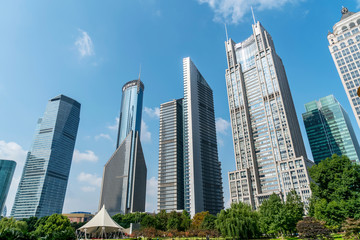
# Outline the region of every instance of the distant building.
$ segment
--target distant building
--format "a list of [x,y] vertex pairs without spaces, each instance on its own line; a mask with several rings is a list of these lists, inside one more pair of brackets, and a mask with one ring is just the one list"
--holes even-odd
[[49,100],[43,117],[39,119],[35,134],[33,145],[28,153],[23,172],[19,185],[12,211],[11,216],[17,219],[27,218],[33,216],[39,217],[48,216],[56,213],[60,214],[62,211],[68,180],[79,123],[80,107],[80,103],[64,95],[60,95]]
[[160,109],[160,123],[159,146],[158,186],[158,196],[157,207],[158,211],[165,210],[168,212],[176,210],[184,210],[184,169],[183,146],[183,99],[179,99],[177,100],[173,100],[169,102],[161,104]]
[[316,164],[322,160],[335,154],[340,156],[345,155],[354,162],[359,163],[360,150],[359,145],[349,118],[347,114],[340,104],[333,95],[322,98],[318,101],[313,101],[305,104],[306,112],[302,114],[312,153],[314,160]]
[[306,153],[287,77],[281,58],[277,55],[273,41],[271,36],[258,21],[252,27],[253,33],[244,41],[236,43],[231,39],[225,42],[228,67],[226,71],[226,81],[235,157],[236,171],[229,172],[230,202],[242,202],[250,204],[253,208],[257,208],[274,193],[286,199],[286,195],[294,188],[306,205],[311,195],[309,174],[307,168],[313,163],[307,159]]
[[68,217],[71,223],[76,222],[76,223],[87,222],[93,218],[95,216],[89,212],[72,212],[68,214],[61,214],[64,216]]
[[124,214],[134,212],[145,212],[146,184],[147,170],[140,140],[141,122],[144,86],[140,79],[126,83],[121,90],[123,91],[119,123],[117,149],[105,165],[103,175],[99,211],[105,204],[108,213],[112,216],[118,213]]
[[215,215],[223,209],[223,195],[221,171],[221,165],[218,159],[213,94],[212,90],[208,84],[189,57],[183,59],[184,87],[184,99],[175,100],[161,105],[159,149],[158,210],[168,210],[166,211],[186,209],[193,216],[197,213],[203,211],[207,211]]
[[4,215],[2,216],[6,216],[6,209],[5,204],[8,193],[12,180],[13,176],[16,166],[16,162],[11,160],[1,160],[0,158],[0,212]]
[[327,37],[329,42],[329,49],[341,80],[348,98],[359,127],[360,127],[360,99],[357,95],[357,90],[360,86],[360,16],[360,12],[355,13],[348,10],[347,8],[343,7],[341,11],[342,15],[341,19],[333,27],[333,32],[329,32]]

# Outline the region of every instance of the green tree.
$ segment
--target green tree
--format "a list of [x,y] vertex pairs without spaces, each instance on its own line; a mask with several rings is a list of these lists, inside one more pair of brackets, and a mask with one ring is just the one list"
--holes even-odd
[[32,232],[36,230],[36,224],[38,220],[38,218],[34,216],[31,217],[22,219],[22,221],[26,222],[27,224],[27,230],[28,232]]
[[181,227],[183,230],[184,231],[189,230],[191,225],[191,217],[189,213],[185,210],[183,210],[181,216],[182,221],[181,223]]
[[173,211],[169,214],[168,215],[167,230],[176,230],[181,231],[181,224],[182,222],[181,213],[180,213]]
[[75,231],[71,226],[69,219],[67,217],[60,214],[54,214],[50,216],[49,216],[44,223],[40,223],[35,232],[38,236],[44,237],[48,236],[52,236],[56,233],[60,233],[65,231],[74,233]]
[[216,225],[215,222],[217,218],[217,217],[211,214],[209,214],[204,217],[203,221],[200,226],[200,229],[207,230],[214,230],[216,229]]
[[302,201],[301,202],[301,198],[294,189],[287,194],[286,201],[283,208],[281,209],[280,214],[281,219],[282,217],[281,225],[279,225],[279,228],[283,230],[283,233],[288,234],[292,234],[296,233],[296,225],[299,221],[303,219],[304,213],[304,205]]
[[272,235],[277,234],[280,230],[277,225],[275,221],[281,210],[283,208],[283,204],[281,199],[277,194],[273,193],[270,197],[261,204],[259,211],[260,215],[259,222],[261,232],[267,235]]
[[141,223],[142,219],[148,214],[145,213],[136,212],[134,213],[120,214],[120,213],[113,216],[112,219],[116,222],[121,226],[125,228],[129,228],[131,223]]
[[346,218],[360,218],[360,166],[352,162],[345,156],[339,156],[335,154],[330,158],[327,158],[309,169],[310,175],[314,182],[311,183],[312,196],[310,206],[309,214],[319,220],[325,221],[327,226],[335,230],[339,230],[342,224]]
[[164,231],[168,230],[167,229],[168,215],[165,210],[161,210],[156,216],[156,229]]
[[141,223],[141,227],[144,228],[155,228],[156,226],[156,220],[155,216],[151,215],[152,214],[148,214],[142,218]]
[[11,217],[12,218],[8,218],[4,217],[0,220],[0,232],[4,232],[6,230],[11,230],[25,232],[27,231],[27,225],[25,221],[18,221]]
[[251,206],[240,202],[238,203],[233,203],[229,209],[223,210],[219,213],[215,222],[218,229],[223,237],[230,237],[234,238],[247,239],[254,238],[260,235],[259,230],[259,216],[258,212],[252,210]]

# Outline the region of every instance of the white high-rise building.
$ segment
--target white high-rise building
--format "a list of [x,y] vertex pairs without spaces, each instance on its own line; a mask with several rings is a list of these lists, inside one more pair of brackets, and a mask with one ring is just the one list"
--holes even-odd
[[356,118],[357,122],[360,128],[360,99],[357,95],[357,90],[360,86],[360,33],[359,29],[360,25],[360,12],[355,13],[349,11],[344,6],[341,11],[342,15],[341,20],[333,26],[333,32],[328,32],[329,49],[340,77],[354,114]]
[[243,42],[236,43],[231,39],[225,42],[228,64],[226,72],[226,80],[235,156],[236,171],[229,172],[230,193],[232,202],[245,202],[256,208],[274,192],[286,199],[286,194],[294,188],[306,205],[311,194],[309,174],[306,167],[313,163],[308,160],[284,67],[281,58],[276,54],[273,41],[268,33],[258,21],[253,27],[253,34]]

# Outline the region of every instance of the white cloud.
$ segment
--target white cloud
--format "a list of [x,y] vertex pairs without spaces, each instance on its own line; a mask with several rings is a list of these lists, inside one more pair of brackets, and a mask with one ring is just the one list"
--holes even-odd
[[151,178],[147,180],[147,184],[146,199],[146,206],[145,208],[147,212],[155,212],[157,208],[157,194],[158,182],[156,178],[155,177],[151,177]]
[[116,120],[115,124],[113,125],[108,126],[108,129],[115,131],[118,131],[119,122],[119,118],[118,117],[114,120]]
[[86,187],[82,187],[81,190],[84,192],[95,192],[96,188],[95,187],[85,186]]
[[160,116],[160,108],[158,107],[156,107],[152,109],[153,108],[144,107],[144,111],[149,117],[154,118],[159,118]]
[[227,135],[228,134],[228,130],[230,127],[230,122],[229,122],[226,120],[222,118],[217,118],[216,121],[216,130],[219,134],[220,133],[224,135]]
[[109,134],[104,134],[102,133],[100,134],[96,136],[95,135],[95,140],[103,139],[112,140]]
[[20,180],[24,165],[26,159],[27,151],[26,151],[18,144],[14,142],[6,142],[2,140],[0,140],[0,159],[4,159],[13,160],[17,163],[15,171],[13,177],[5,204],[7,208],[7,215],[11,215],[10,214],[14,201],[15,197]]
[[75,149],[73,156],[73,161],[77,163],[80,162],[84,161],[87,162],[97,162],[98,160],[98,156],[96,156],[94,152],[90,150],[87,150],[83,153],[82,154],[79,150]]
[[235,24],[240,22],[246,14],[250,12],[252,7],[257,10],[264,10],[280,8],[289,3],[296,3],[306,1],[304,0],[196,0],[201,4],[208,4],[210,8],[214,11],[215,15],[214,17],[214,21],[231,23]]
[[141,141],[144,142],[151,142],[151,133],[148,129],[148,125],[142,120],[141,125]]
[[80,35],[77,39],[75,43],[75,47],[76,46],[81,57],[91,56],[95,54],[94,51],[94,47],[91,39],[87,32],[83,31],[84,30],[79,29]]
[[96,174],[93,174],[81,172],[78,176],[77,178],[79,182],[81,182],[89,184],[93,186],[99,187],[101,186],[102,178],[97,176]]

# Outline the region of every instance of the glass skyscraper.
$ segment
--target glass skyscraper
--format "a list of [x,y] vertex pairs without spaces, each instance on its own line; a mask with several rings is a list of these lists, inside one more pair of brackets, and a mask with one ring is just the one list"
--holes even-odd
[[43,117],[38,120],[34,141],[28,153],[21,179],[19,185],[11,215],[17,219],[27,218],[33,216],[39,217],[48,216],[57,213],[62,213],[63,206],[73,154],[78,129],[81,104],[63,94],[49,100]]
[[290,190],[295,189],[306,205],[311,194],[309,177],[307,167],[312,164],[307,157],[285,70],[281,59],[277,54],[270,35],[258,21],[252,26],[253,34],[243,42],[235,43],[231,38],[225,42],[228,66],[226,73],[226,81],[234,148],[236,171],[229,172],[230,197],[232,202],[245,202],[256,208],[274,192],[284,198]]
[[170,212],[176,210],[180,210],[184,209],[184,174],[183,141],[183,99],[177,99],[160,105],[160,120],[159,143],[159,155],[158,178],[158,198],[157,207],[158,211],[163,210]]
[[8,192],[11,184],[16,165],[16,162],[11,160],[1,160],[0,158],[0,212],[3,213],[3,211]]
[[359,127],[360,127],[360,99],[357,95],[357,90],[360,86],[360,12],[355,13],[348,10],[347,8],[343,7],[341,11],[342,15],[341,19],[333,27],[333,32],[329,32],[327,37],[329,42],[329,49],[343,85]]
[[168,102],[161,105],[160,116],[159,159],[158,200],[158,210],[164,210],[169,211],[185,209],[193,216],[197,213],[203,211],[209,211],[209,213],[215,215],[224,208],[221,169],[221,164],[218,159],[213,94],[212,90],[208,84],[189,57],[183,59],[184,98]]
[[345,155],[354,162],[359,163],[360,148],[348,115],[333,95],[322,98],[318,101],[313,101],[305,104],[306,112],[302,114],[313,157],[316,164],[322,160],[335,154],[340,156]]
[[140,138],[144,85],[139,79],[128,82],[122,87],[122,98],[119,122],[118,137],[116,150],[104,167],[99,208],[100,210],[104,204],[111,217],[118,213],[124,214],[132,212],[145,212],[146,185],[147,169],[141,145]]

